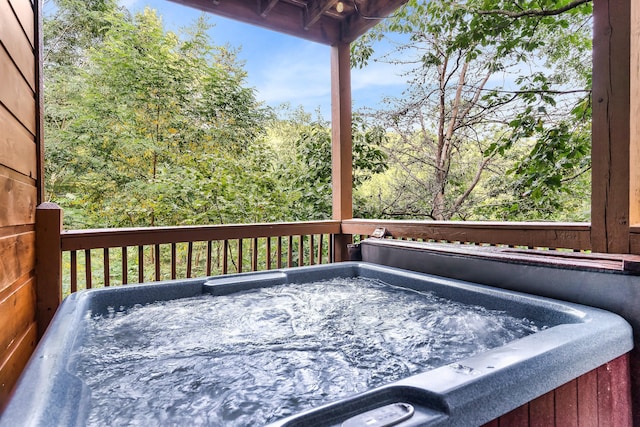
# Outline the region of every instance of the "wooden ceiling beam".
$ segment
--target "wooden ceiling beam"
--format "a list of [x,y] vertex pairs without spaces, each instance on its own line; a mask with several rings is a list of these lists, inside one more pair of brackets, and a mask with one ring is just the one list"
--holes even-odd
[[280,0],[257,0],[259,1],[260,15],[264,18],[266,18],[269,13],[275,6],[279,1]]
[[404,5],[409,0],[353,0],[355,8],[354,13],[347,17],[343,25],[342,43],[351,43],[383,19],[391,14],[397,9]]
[[307,30],[313,25],[321,18],[323,14],[333,7],[339,0],[310,0],[308,4],[306,9],[305,16],[304,29]]

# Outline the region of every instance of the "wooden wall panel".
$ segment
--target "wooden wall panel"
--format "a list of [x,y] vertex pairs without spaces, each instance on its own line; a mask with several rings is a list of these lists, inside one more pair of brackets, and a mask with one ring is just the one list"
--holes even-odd
[[2,331],[2,335],[0,335],[0,359],[3,359],[14,343],[35,321],[35,278],[29,277],[26,282],[18,285],[16,289],[8,288],[3,297],[0,297],[0,331]]
[[34,136],[27,131],[10,113],[5,107],[0,104],[0,136],[0,163],[7,167],[28,177],[35,179],[37,178],[37,159],[36,146]]
[[31,42],[23,30],[21,23],[18,21],[8,0],[0,0],[0,40],[7,51],[32,90],[35,89],[35,59]]
[[2,84],[0,84],[0,102],[15,116],[19,119],[22,123],[31,133],[35,134],[36,130],[36,101],[32,90],[16,67],[8,53],[3,46],[0,46],[0,76],[2,76]]
[[14,343],[11,347],[6,357],[0,363],[0,409],[5,405],[13,387],[17,381],[29,358],[35,348],[37,341],[37,327],[34,321]]
[[34,183],[27,183],[2,174],[2,169],[0,169],[0,227],[30,224],[35,223],[35,210],[37,202],[37,191]]
[[41,142],[39,106],[41,102],[41,87],[38,61],[40,48],[35,3],[29,0],[0,0],[0,335],[0,411],[6,402],[9,395],[37,342],[36,305],[37,290],[35,274],[36,254],[35,211],[40,196],[39,188],[42,183]]
[[35,23],[33,17],[33,6],[32,2],[28,1],[18,0],[8,0],[23,29],[23,31],[29,40],[31,45],[35,46],[34,40],[35,38]]
[[30,273],[34,270],[35,260],[35,231],[13,235],[0,238],[0,291],[11,286],[23,276]]

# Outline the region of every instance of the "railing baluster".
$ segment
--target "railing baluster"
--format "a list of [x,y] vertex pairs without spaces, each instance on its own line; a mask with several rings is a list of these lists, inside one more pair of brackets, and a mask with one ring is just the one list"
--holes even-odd
[[92,287],[92,281],[91,260],[91,254],[90,249],[86,249],[85,252],[85,283],[86,289],[91,289]]
[[319,236],[318,249],[318,254],[317,256],[318,260],[318,264],[322,264],[323,254],[323,242],[324,234],[320,234]]
[[187,267],[186,276],[187,278],[191,278],[192,272],[192,264],[193,246],[193,242],[188,242],[187,259]]
[[228,255],[229,245],[228,240],[224,240],[223,243],[223,257],[222,274],[227,274],[228,272]]
[[144,247],[145,246],[142,245],[138,246],[138,283],[144,283]]
[[288,237],[288,267],[292,267],[293,265],[293,237],[294,236],[290,235]]
[[313,234],[311,235],[310,236],[309,242],[310,246],[310,265],[314,265],[315,264],[314,259],[314,236]]
[[109,248],[104,248],[103,251],[103,268],[104,286],[109,288],[110,284],[110,267],[109,252]]
[[299,239],[299,243],[298,266],[303,266],[304,264],[304,236],[300,234]]
[[243,267],[243,239],[238,239],[238,258],[237,271],[238,273],[242,273]]
[[252,242],[251,253],[252,257],[251,264],[251,271],[255,272],[258,268],[258,238],[253,238]]
[[206,270],[206,276],[211,276],[212,266],[212,241],[207,241],[207,249]]
[[161,278],[161,266],[160,261],[161,263],[160,257],[161,259],[160,252],[160,247],[159,243],[154,245],[155,259],[155,280],[160,282]]
[[282,267],[282,236],[278,236],[277,239],[277,250],[276,267],[279,269],[283,268]]
[[270,270],[271,268],[271,237],[267,237],[266,240],[265,245],[266,255],[265,260],[266,266],[266,270]]
[[74,249],[70,254],[70,277],[71,281],[70,290],[72,293],[77,291],[77,253]]
[[128,247],[125,246],[121,247],[122,263],[122,284],[124,285],[128,283],[128,259],[127,248]]
[[177,278],[177,245],[174,241],[174,243],[171,243],[171,279],[174,280]]

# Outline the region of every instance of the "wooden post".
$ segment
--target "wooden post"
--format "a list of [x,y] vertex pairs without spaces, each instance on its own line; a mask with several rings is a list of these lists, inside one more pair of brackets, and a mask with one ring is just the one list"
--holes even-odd
[[631,1],[630,58],[630,118],[631,116],[630,125],[630,225],[640,225],[640,3],[637,1]]
[[[630,163],[630,155],[637,150],[637,135],[630,136],[630,126],[634,126],[639,117],[632,117],[631,112],[636,110],[640,99],[630,97],[630,73],[636,80],[639,72],[635,59],[636,69],[631,69],[631,5],[638,0],[595,0],[594,5],[593,83],[592,156],[592,184],[591,243],[594,252],[629,253]],[[630,103],[634,103],[634,108],[630,108]]]
[[38,337],[41,338],[62,300],[62,273],[61,268],[62,262],[61,239],[63,211],[57,204],[46,202],[38,206],[36,212],[36,278],[37,282],[36,289]]
[[[353,215],[352,206],[352,136],[351,132],[352,120],[351,89],[350,60],[350,46],[347,42],[331,47],[331,84],[332,118],[332,216],[334,220],[340,220],[351,219]],[[351,242],[351,235],[337,234],[334,239],[334,261],[339,262],[347,259],[347,244]]]

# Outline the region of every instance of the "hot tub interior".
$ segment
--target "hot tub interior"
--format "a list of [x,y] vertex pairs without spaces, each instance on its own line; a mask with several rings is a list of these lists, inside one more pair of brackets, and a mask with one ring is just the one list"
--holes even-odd
[[[33,424],[92,425],[135,423],[222,425],[355,425],[380,416],[380,412],[365,419],[362,414],[380,407],[388,414],[408,417],[403,425],[458,425],[484,423],[630,350],[632,343],[629,325],[618,316],[598,310],[454,280],[365,263],[348,263],[91,291],[69,296],[36,354],[1,422],[5,426],[20,417],[31,417]],[[33,394],[35,390],[49,390],[46,400]],[[57,373],[51,376],[39,375],[43,370]]]

